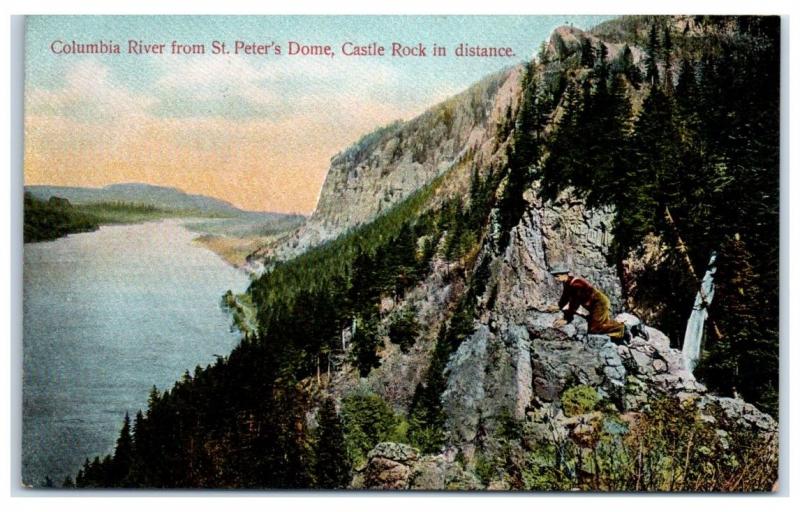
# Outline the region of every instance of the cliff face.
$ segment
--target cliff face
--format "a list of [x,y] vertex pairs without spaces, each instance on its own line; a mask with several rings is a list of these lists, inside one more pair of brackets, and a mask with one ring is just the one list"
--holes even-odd
[[[460,94],[434,107],[408,122],[397,122],[368,134],[348,149],[333,157],[314,213],[304,225],[275,245],[261,249],[250,256],[251,267],[256,270],[265,259],[284,260],[301,253],[309,248],[336,237],[351,228],[372,220],[439,176],[467,160],[477,166],[488,165],[504,147],[498,145],[496,134],[507,113],[508,107],[515,108],[519,99],[520,67],[514,67],[487,77]],[[468,175],[454,173],[447,186],[464,188],[468,180]]]
[[[440,454],[425,455],[405,444],[381,443],[369,454],[367,463],[356,472],[352,485],[359,488],[424,489],[509,489],[509,478],[495,475],[487,483],[476,476],[480,462],[510,452],[523,459],[534,448],[602,434],[600,412],[576,413],[565,409],[565,392],[583,386],[593,389],[625,417],[626,428],[635,428],[639,412],[648,410],[659,398],[672,397],[682,404],[696,404],[706,421],[717,425],[721,443],[727,439],[730,425],[750,431],[773,443],[777,440],[777,422],[740,398],[724,398],[713,395],[685,369],[680,350],[671,347],[668,337],[648,325],[649,340],[635,337],[629,345],[615,343],[605,335],[587,335],[585,320],[578,317],[570,324],[561,328],[551,327],[560,314],[546,311],[560,297],[561,285],[547,272],[551,262],[564,262],[608,293],[616,313],[622,309],[620,286],[615,269],[607,264],[609,211],[587,210],[582,203],[566,194],[554,203],[542,203],[531,190],[526,195],[530,204],[518,225],[513,228],[510,245],[500,255],[485,251],[478,258],[493,258],[487,292],[479,298],[473,332],[449,358],[445,372],[447,384],[440,398],[446,419],[446,443]],[[445,313],[465,286],[442,261],[428,279],[399,302],[386,301],[382,315],[386,318],[409,305],[418,309],[420,324],[427,326],[413,347],[405,354],[387,340],[381,355],[381,365],[363,379],[346,362],[329,384],[327,393],[340,397],[367,390],[378,394],[397,409],[406,412],[431,360],[437,332],[446,318]],[[523,433],[510,443],[505,438],[508,421],[515,422]],[[635,316],[622,312],[616,318],[630,325],[640,322]]]
[[[508,415],[520,421],[541,422],[542,411],[552,411],[568,388],[582,385],[594,388],[621,411],[637,411],[659,396],[666,395],[703,404],[722,404],[727,420],[746,423],[750,429],[776,435],[778,426],[773,419],[740,399],[720,398],[707,393],[706,387],[685,369],[680,350],[671,347],[670,340],[658,330],[648,326],[649,341],[635,336],[629,345],[615,343],[607,336],[586,334],[586,321],[578,317],[564,328],[552,328],[553,322],[562,315],[546,311],[548,306],[557,303],[562,287],[548,272],[549,262],[567,262],[576,273],[595,283],[611,297],[613,312],[622,310],[619,280],[614,269],[605,262],[610,240],[607,231],[609,212],[586,209],[581,203],[565,195],[553,204],[543,204],[530,193],[530,207],[512,232],[511,243],[499,259],[488,286],[498,297],[490,304],[483,300],[474,334],[460,346],[448,364],[448,386],[442,398],[447,415],[451,442],[469,452],[498,428],[498,420]],[[616,319],[630,325],[640,322],[632,314],[620,313]]]
[[[352,485],[358,488],[407,489],[473,489],[506,490],[512,487],[510,475],[494,474],[486,482],[477,476],[482,461],[501,456],[523,461],[537,447],[558,445],[570,440],[585,448],[605,432],[601,412],[570,412],[564,404],[567,391],[581,385],[595,390],[623,415],[625,428],[635,429],[640,414],[662,397],[675,397],[676,403],[697,405],[705,422],[716,425],[720,443],[727,443],[729,429],[742,428],[767,440],[772,449],[765,452],[764,461],[775,461],[778,425],[771,417],[740,399],[714,396],[685,369],[680,350],[671,347],[669,338],[655,328],[646,327],[650,340],[635,337],[629,345],[617,344],[605,335],[587,335],[585,320],[578,318],[570,325],[556,329],[551,326],[560,314],[546,312],[546,307],[559,299],[561,287],[547,271],[549,261],[570,261],[578,273],[603,286],[615,304],[620,304],[619,283],[612,268],[605,263],[608,212],[588,210],[567,196],[555,204],[545,205],[530,196],[531,206],[513,231],[511,245],[496,259],[487,293],[481,300],[474,333],[460,345],[447,364],[447,386],[441,398],[446,418],[446,445],[440,454],[424,455],[404,444],[380,443],[368,455],[368,462],[355,475]],[[406,407],[428,361],[433,344],[432,334],[421,339],[408,355],[390,348],[382,354],[383,364],[364,381],[341,373],[331,388],[334,395],[345,395],[366,386],[402,409]],[[455,285],[443,286],[431,279],[405,299],[423,310],[423,321],[439,326],[436,309],[446,305]],[[507,422],[518,424],[519,437],[508,441]],[[640,320],[624,312],[616,318],[632,326]],[[489,295],[496,292],[496,300],[489,305]]]

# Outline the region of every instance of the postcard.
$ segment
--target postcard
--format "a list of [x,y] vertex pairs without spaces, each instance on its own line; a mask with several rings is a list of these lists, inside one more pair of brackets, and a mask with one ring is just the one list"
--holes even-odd
[[35,488],[555,491],[768,492],[778,490],[779,316],[780,18],[776,16],[28,16],[25,27],[22,485]]

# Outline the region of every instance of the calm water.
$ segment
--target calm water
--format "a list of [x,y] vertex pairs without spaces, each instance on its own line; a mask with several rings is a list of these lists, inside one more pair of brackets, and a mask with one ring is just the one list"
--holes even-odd
[[133,417],[138,409],[145,409],[149,390],[155,384],[161,390],[178,380],[185,370],[212,362],[217,354],[227,354],[239,339],[230,329],[229,317],[220,309],[220,297],[226,290],[243,291],[249,282],[245,274],[226,265],[217,255],[190,242],[195,235],[181,226],[179,219],[135,225],[101,227],[97,232],[71,235],[51,242],[24,245],[24,346],[22,475],[25,484],[40,485],[48,474],[58,486],[68,474],[74,476],[85,458],[111,452],[126,411]]

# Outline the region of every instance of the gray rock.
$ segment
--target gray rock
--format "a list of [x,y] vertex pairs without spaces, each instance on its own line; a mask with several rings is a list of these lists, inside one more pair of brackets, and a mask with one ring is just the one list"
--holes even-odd
[[445,489],[447,481],[446,474],[447,463],[443,456],[427,456],[414,465],[409,486],[412,489]]
[[363,471],[363,487],[369,489],[409,489],[414,472],[413,467],[419,458],[419,452],[414,448],[400,443],[384,442],[379,444],[369,452],[367,465]]
[[[486,367],[489,362],[489,354],[487,350],[491,334],[486,326],[479,326],[475,333],[467,340],[463,342],[451,359],[448,365],[448,381],[447,388],[442,396],[442,403],[448,419],[448,426],[454,437],[462,441],[470,442],[475,438],[481,417],[482,405],[486,397],[485,388]],[[514,385],[509,381],[509,386]]]
[[380,457],[400,462],[407,462],[419,459],[419,451],[415,448],[404,444],[392,442],[380,442],[368,453],[367,458],[370,459]]
[[778,425],[776,421],[769,415],[760,411],[754,406],[738,398],[723,397],[719,397],[712,395],[704,395],[701,404],[704,405],[714,404],[720,407],[723,413],[728,420],[764,433],[773,435],[777,435]]

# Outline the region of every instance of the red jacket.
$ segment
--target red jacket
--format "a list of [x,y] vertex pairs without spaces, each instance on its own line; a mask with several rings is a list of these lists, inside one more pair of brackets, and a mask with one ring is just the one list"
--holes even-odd
[[590,309],[595,290],[593,286],[587,281],[581,278],[571,277],[563,283],[563,292],[558,304],[560,310],[568,304],[569,306],[564,312],[564,316],[568,323],[572,321],[575,313],[580,306]]

